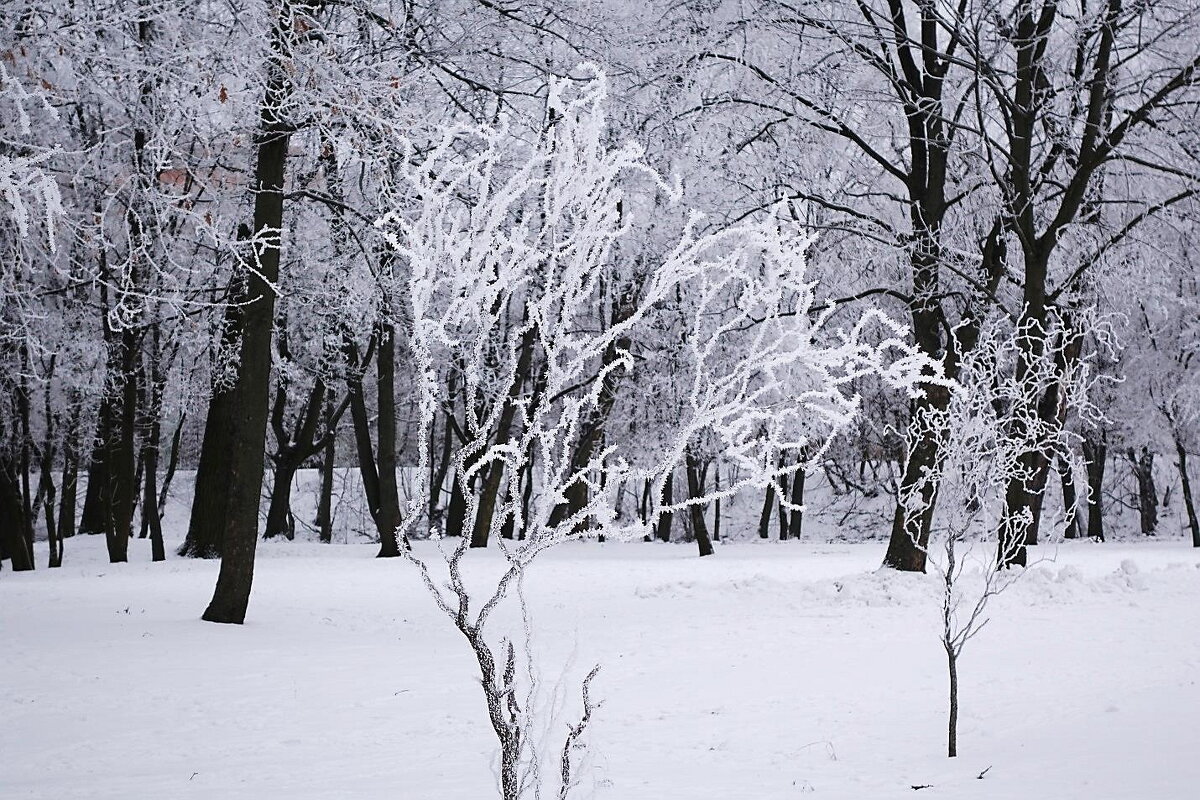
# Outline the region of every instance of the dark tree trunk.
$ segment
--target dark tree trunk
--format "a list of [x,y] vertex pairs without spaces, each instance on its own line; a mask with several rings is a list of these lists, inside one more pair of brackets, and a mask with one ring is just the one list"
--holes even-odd
[[24,534],[27,524],[19,478],[19,461],[6,453],[0,453],[0,558],[10,558],[13,571],[33,570],[35,566],[32,549]]
[[34,547],[34,531],[36,520],[36,506],[30,483],[30,477],[32,457],[32,438],[30,396],[27,376],[32,372],[27,349],[23,344],[20,349],[22,367],[17,386],[17,404],[19,419],[19,460],[20,492],[22,508],[22,526],[21,533],[25,540],[31,560]]
[[161,488],[157,500],[157,511],[160,521],[165,514],[167,500],[172,482],[177,469],[183,429],[186,413],[181,415],[171,439],[171,451]]
[[[942,456],[943,436],[922,436],[909,454],[901,481],[900,497],[908,496],[919,490],[921,513],[912,516],[904,503],[898,503],[894,511],[891,534],[883,565],[901,571],[926,572],[926,550],[930,536],[938,486],[935,482],[925,480],[925,476]],[[937,386],[925,388],[925,395],[914,402],[913,415],[945,410],[949,402],[949,393]]]
[[[691,523],[692,531],[698,545],[699,555],[702,557],[714,554],[713,545],[708,533],[703,506],[699,504],[689,505],[689,516]],[[704,480],[700,460],[689,451],[685,456],[685,463],[689,495],[689,499],[698,499],[704,495]]]
[[1089,491],[1087,532],[1089,537],[1100,542],[1105,541],[1103,512],[1103,483],[1107,458],[1107,446],[1103,439],[1097,443],[1086,438],[1082,445],[1087,463],[1087,479]]
[[1083,537],[1081,521],[1078,512],[1078,496],[1074,476],[1069,462],[1060,457],[1057,461],[1057,469],[1060,477],[1065,517],[1065,528],[1064,537],[1068,539],[1075,539]]
[[464,481],[460,477],[459,472],[456,468],[452,482],[451,495],[445,516],[444,535],[457,537],[463,535],[467,510],[467,496],[472,488],[463,486]]
[[87,484],[78,532],[82,535],[104,534],[106,514],[102,504],[102,487],[108,483],[108,466],[106,460],[106,449],[104,443],[109,437],[108,427],[111,419],[110,402],[106,397],[100,403],[97,418],[97,424],[89,459]]
[[318,529],[320,542],[331,543],[333,530],[333,505],[332,501],[334,478],[336,463],[336,444],[337,422],[334,418],[334,408],[332,396],[328,396],[324,408],[325,445],[322,452],[320,474],[321,482],[315,523]]
[[[288,396],[288,380],[281,375],[278,382],[269,420],[276,439],[276,447],[271,459],[274,464],[273,482],[266,524],[264,530],[264,539],[281,535],[292,541],[295,536],[295,520],[291,508],[291,491],[296,473],[306,460],[321,450],[324,442],[317,441],[317,432],[326,395],[324,380],[319,377],[315,380],[304,406],[289,433],[285,421]],[[281,359],[290,359],[282,324],[278,340]],[[336,425],[336,416],[342,412],[334,410],[332,422]]]
[[[262,107],[257,142],[257,161],[253,185],[255,246],[252,269],[248,277],[248,302],[242,312],[242,331],[235,411],[232,416],[233,449],[228,460],[229,478],[224,517],[221,566],[213,598],[203,615],[205,621],[240,624],[244,621],[252,584],[255,552],[258,536],[258,517],[263,478],[272,357],[271,344],[275,302],[274,285],[278,283],[283,209],[285,173],[291,125],[277,116],[291,90],[285,65],[289,60],[291,29],[284,30],[282,22],[273,28],[266,94]],[[290,20],[291,14],[283,14],[280,18]]]
[[770,522],[775,503],[775,497],[776,493],[774,483],[769,483],[766,489],[763,507],[760,513],[758,531],[760,539],[769,539],[770,526]]
[[[495,435],[495,446],[505,446],[510,441],[517,408],[517,401],[529,375],[534,349],[535,330],[531,328],[523,334],[511,385],[504,399],[505,405],[500,414]],[[504,473],[504,462],[496,459],[484,471],[472,533],[470,547],[487,547]],[[577,508],[582,509],[587,503],[587,486],[580,481],[568,487],[566,493],[568,500],[567,509],[555,508],[549,526],[555,527]],[[574,452],[573,465],[581,458],[590,459],[590,443],[594,432],[590,431],[585,433]],[[582,498],[577,495],[581,488],[583,493]]]
[[295,538],[295,522],[290,503],[291,487],[299,465],[291,456],[279,456],[275,462],[272,490],[263,534],[263,538],[273,538],[281,535],[290,541]]
[[105,517],[104,530],[110,563],[120,563],[128,561],[128,543],[133,534],[134,509],[137,491],[136,480],[136,435],[138,399],[137,361],[138,355],[137,341],[132,328],[126,328],[118,334],[110,334],[109,376],[117,385],[108,387],[114,398],[108,407],[113,415],[105,427],[107,435],[104,441],[104,459],[107,466],[107,480],[101,484],[99,496],[101,509]]
[[1133,469],[1138,488],[1138,495],[1139,517],[1141,532],[1145,535],[1155,535],[1158,517],[1158,497],[1153,475],[1154,453],[1144,446],[1138,455],[1132,448],[1128,450],[1127,455]]
[[395,397],[395,329],[391,323],[385,321],[380,327],[379,350],[377,362],[378,438],[379,515],[376,522],[380,537],[380,549],[376,557],[396,557],[400,554],[397,536],[401,521],[401,515],[398,495],[396,410]]
[[1188,454],[1181,438],[1176,435],[1175,444],[1178,457],[1177,467],[1180,474],[1184,503],[1194,547],[1200,548],[1200,527],[1194,502],[1188,468],[1187,458]]
[[[235,266],[228,287],[227,305],[222,323],[217,357],[214,361],[214,378],[196,474],[188,529],[185,540],[177,552],[181,556],[200,558],[218,558],[222,555],[224,530],[224,512],[230,493],[229,457],[237,444],[235,437],[235,413],[239,404],[237,377],[221,376],[226,360],[231,360],[241,340],[248,292],[248,269],[239,261]],[[250,228],[244,224],[239,226],[238,237],[240,243],[248,243],[252,235]],[[173,461],[178,453],[177,444],[173,450]]]
[[160,456],[162,399],[164,390],[163,365],[159,362],[162,352],[159,343],[159,333],[157,328],[153,330],[147,355],[151,362],[149,379],[146,393],[143,426],[144,437],[141,458],[143,466],[143,488],[141,510],[141,537],[150,536],[153,562],[165,561],[165,556],[161,520],[159,511],[157,474]]
[[60,493],[57,526],[57,550],[58,562],[55,566],[61,565],[64,539],[73,536],[75,532],[75,514],[78,484],[79,446],[77,431],[79,422],[77,406],[73,402],[67,428],[63,436],[63,472]]
[[[46,429],[39,467],[39,484],[38,493],[42,499],[48,546],[48,567],[52,568],[62,566],[62,543],[59,537],[59,527],[56,522],[55,513],[56,488],[53,477],[55,450],[54,441],[56,416],[53,411],[51,399],[50,387],[48,384],[44,396],[44,414]],[[53,373],[56,357],[52,355],[48,372],[47,382]],[[69,438],[69,432],[65,438]]]
[[[714,542],[721,542],[721,531],[722,513],[721,500],[718,496],[714,503],[714,518],[712,538]],[[714,471],[714,491],[719,495],[721,490],[720,469],[718,465]]]
[[673,504],[673,472],[667,474],[661,490],[659,506],[660,511],[656,514],[655,535],[658,540],[665,542],[671,542],[671,533],[673,512],[664,512],[660,510]]
[[[441,451],[436,470],[431,481],[430,501],[430,525],[434,526],[436,521],[440,521],[440,527],[444,536],[446,526],[445,511],[441,510],[441,501],[447,476],[448,476],[452,461],[453,427],[450,412],[446,411],[443,415],[444,425]],[[453,397],[453,384],[449,393]],[[459,530],[461,531],[461,520]]]
[[[806,475],[802,463],[793,475],[790,502],[792,506],[802,506],[804,502],[805,484]],[[799,539],[802,531],[803,517],[803,511],[798,508],[793,508],[789,515],[789,539]]]

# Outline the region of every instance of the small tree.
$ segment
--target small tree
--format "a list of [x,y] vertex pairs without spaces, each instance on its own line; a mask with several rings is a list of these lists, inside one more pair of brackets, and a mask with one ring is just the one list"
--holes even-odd
[[[923,490],[925,480],[940,487],[931,543],[925,547],[927,562],[937,576],[941,587],[940,640],[947,659],[949,682],[948,757],[956,757],[959,702],[959,660],[968,642],[988,624],[988,602],[1018,579],[1023,572],[1012,567],[1013,553],[1005,548],[1024,547],[1024,540],[1015,533],[1029,521],[1003,515],[1006,487],[1013,481],[1034,478],[1022,466],[1021,454],[1033,451],[1074,466],[1079,449],[1071,439],[1079,437],[1064,426],[1040,424],[1029,398],[1040,396],[1052,382],[1059,384],[1066,409],[1088,418],[1094,412],[1087,400],[1089,374],[1086,363],[1076,363],[1064,377],[1049,358],[1044,369],[1017,377],[1016,362],[1019,352],[1019,333],[1005,332],[995,323],[983,327],[978,344],[963,359],[957,385],[945,410],[923,409],[912,418],[907,434],[910,447],[927,436],[945,435],[944,457],[923,472],[920,481],[900,495],[910,512],[923,513],[927,495]],[[1073,521],[1070,511],[1048,522],[1050,539],[1058,540]],[[1014,529],[1000,530],[998,552],[987,541],[997,521]],[[1071,345],[1061,329],[1048,337],[1060,350]],[[1012,413],[1028,413],[1019,425],[1011,425]]]
[[[487,711],[500,748],[499,789],[504,800],[539,794],[555,782],[564,798],[574,779],[571,759],[595,704],[585,695],[583,720],[569,727],[564,747],[542,747],[538,736],[554,713],[539,698],[531,616],[520,587],[536,557],[563,541],[593,533],[634,538],[649,532],[647,522],[616,518],[620,486],[649,484],[656,497],[700,437],[738,472],[720,491],[657,509],[660,515],[775,480],[794,472],[802,448],[815,460],[858,411],[858,399],[849,388],[856,377],[871,373],[913,393],[932,366],[904,337],[904,329],[881,314],[866,312],[848,329],[834,328],[805,272],[806,239],[778,214],[703,235],[690,223],[665,258],[639,280],[639,295],[619,318],[594,312],[625,260],[613,258],[646,192],[672,191],[632,144],[609,148],[602,109],[607,84],[601,71],[587,66],[585,81],[553,83],[548,97],[550,126],[528,144],[508,124],[433,131],[433,147],[402,143],[395,206],[379,223],[396,254],[401,280],[392,296],[404,298],[419,408],[417,482],[399,533],[407,544],[429,504],[428,468],[437,446],[426,433],[449,400],[440,372],[455,364],[469,404],[452,467],[465,480],[502,468],[504,484],[488,533],[506,560],[500,577],[481,585],[464,571],[470,541],[465,535],[438,565],[405,548],[435,602],[466,640],[480,668]],[[614,375],[635,373],[634,345],[653,341],[665,315],[684,322],[672,330],[684,353],[674,379],[683,388],[683,406],[669,430],[655,432],[655,448],[604,444],[580,459],[578,442]],[[518,634],[493,636],[489,623],[509,595],[514,593],[521,623]],[[583,503],[568,505],[568,491],[582,481],[588,487]],[[477,518],[479,497],[469,496],[467,519]],[[535,489],[526,503],[520,491],[522,475]],[[507,524],[519,533],[510,540],[497,535]],[[540,365],[536,381],[525,381],[534,360]]]

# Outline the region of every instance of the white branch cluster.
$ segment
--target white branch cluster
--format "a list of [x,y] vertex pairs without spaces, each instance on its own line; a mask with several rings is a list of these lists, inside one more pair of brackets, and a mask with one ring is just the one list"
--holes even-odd
[[[722,496],[776,480],[818,457],[859,411],[853,381],[874,374],[889,385],[915,394],[924,380],[940,380],[936,367],[906,340],[904,327],[878,312],[866,312],[846,328],[834,325],[834,309],[821,307],[804,258],[809,239],[778,212],[715,232],[701,233],[694,218],[662,259],[633,278],[621,274],[621,245],[641,201],[638,190],[675,194],[671,185],[647,165],[637,145],[608,146],[603,108],[607,83],[601,70],[586,66],[587,80],[555,83],[548,98],[550,125],[533,142],[524,142],[507,123],[441,130],[431,149],[403,141],[395,155],[392,209],[377,223],[401,264],[391,294],[403,302],[420,408],[418,477],[426,481],[434,444],[427,436],[436,414],[450,406],[444,375],[453,368],[460,376],[467,417],[452,465],[464,483],[503,464],[503,482],[489,533],[507,559],[507,570],[484,597],[473,597],[461,572],[468,537],[446,556],[447,580],[436,580],[428,563],[409,552],[435,599],[472,645],[480,663],[493,724],[504,748],[530,746],[513,687],[500,673],[498,661],[512,658],[509,640],[490,646],[482,635],[486,621],[538,554],[565,540],[598,532],[628,538],[645,534],[645,525],[618,521],[615,510],[621,484],[646,481],[659,489],[697,438],[706,435],[722,459],[737,466],[738,479],[719,491]],[[685,405],[655,456],[604,442],[580,464],[575,447],[614,384],[638,368],[637,348],[655,340],[651,326],[668,308],[684,319],[682,364],[677,374],[656,376],[684,387]],[[613,282],[635,284],[633,306],[614,321],[596,320]],[[436,487],[416,486],[399,534],[407,542]],[[569,488],[582,482],[588,489],[585,505],[563,516]],[[522,474],[537,488],[527,508],[521,498]],[[475,520],[481,500],[468,491],[467,521]],[[506,521],[522,536],[509,541],[498,536]],[[789,455],[791,466],[780,469],[780,455]],[[683,503],[712,502],[711,494]]]

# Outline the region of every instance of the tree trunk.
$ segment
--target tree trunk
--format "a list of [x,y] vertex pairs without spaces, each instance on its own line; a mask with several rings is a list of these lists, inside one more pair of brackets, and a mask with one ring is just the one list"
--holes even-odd
[[1138,496],[1139,516],[1141,531],[1144,535],[1154,535],[1156,530],[1158,514],[1158,497],[1153,475],[1154,453],[1144,446],[1139,456],[1132,448],[1127,451],[1127,457],[1131,463],[1138,488]]
[[295,536],[295,521],[290,504],[291,488],[299,463],[290,455],[276,454],[273,483],[267,517],[262,538],[271,538],[282,536],[291,541]]
[[[237,379],[219,375],[226,359],[230,359],[241,341],[244,316],[248,297],[248,269],[239,261],[235,266],[228,286],[226,307],[221,329],[217,356],[214,360],[214,378],[194,484],[194,492],[186,538],[177,553],[181,556],[200,558],[218,558],[222,554],[224,531],[224,511],[230,492],[229,458],[237,443],[235,438],[234,417],[239,401]],[[250,228],[244,224],[239,226],[238,243],[247,243],[252,236]],[[178,430],[171,460],[178,458]],[[164,492],[173,470],[168,469],[168,479],[164,480]]]
[[946,648],[949,676],[949,708],[948,731],[948,757],[957,757],[958,691],[957,659],[952,649]]
[[97,424],[94,436],[89,460],[87,486],[78,531],[80,535],[104,534],[106,516],[101,497],[102,488],[108,481],[108,466],[105,459],[106,451],[104,443],[109,437],[108,427],[111,416],[110,401],[102,397],[97,415]]
[[760,513],[758,531],[760,539],[769,539],[770,522],[775,503],[775,495],[776,495],[774,483],[769,483],[766,489],[763,507]]
[[[805,482],[806,474],[802,463],[793,475],[790,502],[793,506],[802,506],[804,502]],[[794,507],[789,513],[789,537],[794,540],[799,539],[802,531],[803,511]]]
[[160,520],[165,516],[166,504],[172,482],[177,469],[183,429],[187,414],[181,414],[180,418],[172,435],[170,456],[168,460],[167,466],[157,499],[157,512]]
[[1194,502],[1188,470],[1187,458],[1188,454],[1181,438],[1177,435],[1174,439],[1178,457],[1177,466],[1180,474],[1183,498],[1194,547],[1200,548],[1200,527]]
[[160,458],[162,401],[165,385],[160,361],[162,353],[159,343],[159,332],[156,327],[152,332],[151,341],[147,356],[151,360],[144,413],[143,427],[144,435],[141,458],[143,465],[143,490],[141,514],[141,537],[149,536],[151,542],[152,560],[158,562],[165,560],[165,554],[159,505],[157,472]]
[[1105,541],[1103,513],[1103,482],[1107,458],[1107,446],[1103,439],[1094,443],[1086,438],[1083,443],[1084,456],[1087,461],[1087,479],[1089,491],[1087,533],[1090,538],[1100,542]]
[[400,553],[396,536],[401,523],[398,489],[396,449],[397,445],[395,391],[395,329],[389,321],[381,325],[377,363],[378,437],[379,516],[376,521],[381,543],[377,557],[397,557]]
[[714,471],[714,489],[718,497],[714,503],[714,518],[712,538],[714,542],[721,542],[722,507],[720,496],[719,498],[721,487],[719,464]]
[[[38,494],[42,497],[44,517],[46,525],[48,548],[48,567],[52,568],[61,566],[62,558],[62,544],[59,538],[59,529],[55,517],[56,489],[53,476],[55,449],[54,445],[55,421],[51,399],[50,386],[47,385],[44,397],[45,434],[39,468],[39,485]],[[51,355],[47,381],[53,372],[56,356]]]
[[[503,446],[509,442],[517,409],[517,401],[528,377],[532,361],[535,330],[531,327],[523,334],[512,381],[504,399],[505,405],[500,414],[495,435],[495,446]],[[487,547],[504,472],[504,462],[496,459],[484,471],[472,533],[470,547]],[[557,506],[551,515],[550,526],[555,527],[572,513],[587,505],[587,486],[580,481],[567,488],[567,507]],[[573,468],[580,458],[590,459],[593,431],[584,433],[573,454]]]
[[77,428],[79,423],[77,406],[72,403],[72,409],[66,431],[63,436],[63,473],[61,483],[58,516],[57,549],[58,563],[51,566],[60,566],[63,555],[63,541],[75,534],[75,513],[78,489],[79,444],[77,434]]
[[128,561],[128,543],[133,534],[132,527],[137,490],[136,481],[136,435],[138,399],[137,363],[138,353],[137,341],[132,328],[127,328],[112,337],[117,342],[111,345],[109,375],[119,381],[114,391],[117,398],[108,406],[114,415],[106,428],[108,435],[105,440],[105,461],[108,466],[107,480],[101,485],[100,503],[105,515],[105,536],[110,563],[122,563]]
[[27,524],[24,513],[24,502],[19,481],[19,461],[7,453],[0,453],[0,559],[10,558],[13,571],[22,571],[33,570],[35,566],[32,549],[24,534]]
[[1078,513],[1078,499],[1074,476],[1069,462],[1060,457],[1057,461],[1057,469],[1060,477],[1065,517],[1065,538],[1074,539],[1083,537],[1081,520]]
[[[943,442],[942,436],[927,436],[920,439],[909,454],[901,481],[900,497],[911,495],[919,486],[921,513],[911,516],[905,503],[898,502],[894,511],[891,534],[883,565],[901,571],[926,572],[926,554],[937,496],[937,484],[924,478],[941,457]],[[926,387],[924,396],[915,401],[913,415],[945,410],[949,402],[949,393],[940,387]]]
[[[708,533],[703,506],[699,504],[693,504],[688,507],[692,530],[698,545],[699,555],[703,557],[714,554],[713,545]],[[698,458],[689,451],[685,456],[685,464],[689,495],[689,499],[696,499],[702,497],[704,492],[704,486],[701,465]]]
[[[670,542],[673,512],[664,512],[660,510],[656,516],[655,531],[656,538],[664,542]],[[659,509],[673,505],[673,472],[667,474],[661,490]]]
[[332,543],[333,521],[333,508],[332,499],[336,457],[336,431],[337,423],[334,419],[334,407],[332,395],[326,397],[324,410],[325,444],[323,451],[320,472],[321,482],[315,523],[318,529],[320,542]]
[[284,13],[273,30],[267,90],[261,110],[253,191],[254,267],[248,277],[248,303],[242,310],[242,330],[236,407],[232,416],[233,449],[228,460],[229,476],[223,531],[221,566],[212,601],[202,616],[205,621],[240,624],[244,621],[252,584],[255,551],[258,535],[258,512],[264,472],[264,457],[270,390],[275,293],[274,287],[279,278],[280,238],[283,225],[283,191],[291,125],[276,115],[285,106],[290,89],[284,64],[288,62],[290,30],[284,30],[282,21],[292,16]]

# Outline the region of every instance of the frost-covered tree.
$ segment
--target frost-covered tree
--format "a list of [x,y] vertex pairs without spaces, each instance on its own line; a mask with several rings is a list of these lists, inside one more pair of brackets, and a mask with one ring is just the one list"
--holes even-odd
[[[1032,482],[1038,477],[1023,465],[1021,454],[1034,450],[1049,460],[1060,459],[1077,466],[1076,435],[1062,425],[1044,425],[1030,409],[1037,405],[1029,401],[1053,385],[1062,386],[1062,400],[1074,413],[1090,416],[1094,411],[1087,397],[1092,379],[1086,362],[1072,363],[1066,383],[1053,364],[1035,375],[1017,372],[1021,333],[993,320],[981,328],[979,339],[963,359],[948,407],[941,411],[928,410],[913,416],[907,434],[910,445],[924,437],[944,434],[943,457],[921,474],[921,481],[937,485],[940,499],[932,516],[932,537],[925,547],[928,563],[941,583],[940,640],[946,656],[949,681],[948,756],[958,755],[959,662],[967,643],[987,625],[989,602],[1014,582],[1021,572],[1008,567],[1027,562],[1012,550],[1025,547],[1024,538],[1012,535],[999,536],[999,551],[989,542],[995,525],[1024,526],[1028,520],[1011,519],[1004,513],[1008,487],[1013,481]],[[926,513],[926,494],[919,483],[902,491],[900,499],[912,513]],[[1046,525],[1046,536],[1057,541],[1073,520],[1069,511]],[[1054,338],[1060,352],[1073,346],[1070,336]],[[1013,412],[1031,415],[1020,425],[1012,425]]]
[[[504,488],[488,524],[506,562],[502,576],[482,590],[463,574],[470,549],[466,536],[438,564],[407,551],[438,605],[468,642],[479,664],[489,717],[500,745],[500,790],[506,800],[545,789],[544,751],[534,739],[537,685],[528,608],[518,601],[525,632],[519,666],[513,636],[494,637],[488,624],[538,556],[561,542],[584,535],[641,536],[649,530],[642,521],[616,518],[619,487],[649,483],[656,494],[702,436],[722,459],[738,467],[737,479],[721,488],[724,496],[795,472],[797,452],[816,459],[859,410],[852,382],[861,375],[878,374],[892,386],[912,392],[937,369],[906,340],[904,328],[881,314],[867,312],[843,327],[834,326],[805,270],[806,238],[786,215],[770,214],[712,233],[700,233],[689,223],[671,250],[646,273],[631,309],[618,320],[593,314],[621,261],[613,257],[645,199],[670,186],[646,165],[636,144],[610,146],[603,109],[608,81],[589,65],[575,81],[555,82],[549,94],[547,131],[531,143],[521,140],[508,125],[446,129],[430,150],[402,149],[392,211],[379,221],[400,265],[396,295],[403,298],[420,408],[417,476],[427,476],[435,445],[424,434],[447,400],[441,365],[458,363],[466,397],[487,400],[469,404],[453,469],[466,478],[502,469]],[[650,333],[659,314],[681,317],[676,373],[681,408],[668,429],[654,431],[660,446],[648,452],[609,441],[580,462],[577,444],[613,373],[638,371],[632,344]],[[419,485],[400,530],[405,541],[416,535],[430,485]],[[565,515],[559,511],[578,482],[589,487],[585,502]],[[710,493],[658,508],[659,514],[713,501],[721,496]],[[545,366],[532,386],[522,379],[534,358]],[[533,490],[529,503],[520,502],[522,474]],[[498,536],[507,524],[520,533],[510,541]],[[468,518],[477,518],[479,498],[471,496]]]

